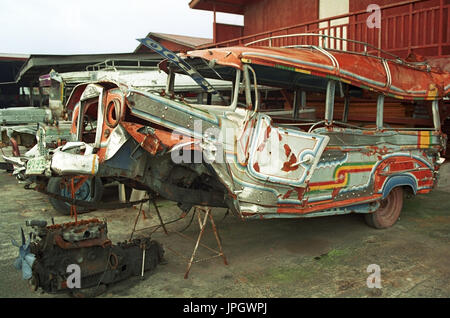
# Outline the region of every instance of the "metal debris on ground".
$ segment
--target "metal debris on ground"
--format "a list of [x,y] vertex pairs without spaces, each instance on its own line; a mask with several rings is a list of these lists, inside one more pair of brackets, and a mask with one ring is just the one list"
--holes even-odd
[[[153,271],[163,258],[164,252],[161,244],[148,237],[121,242],[114,245],[108,237],[107,232],[107,222],[96,219],[91,219],[61,224],[47,225],[47,221],[39,220],[27,221],[26,225],[32,228],[30,239],[27,243],[22,229],[22,245],[14,244],[20,248],[20,255],[15,264],[18,269],[22,268],[24,279],[28,279],[32,290],[36,291],[40,288],[45,292],[52,293],[67,292],[78,297],[97,296],[106,290],[107,285],[135,276],[143,277],[145,271]],[[71,273],[68,268],[75,265],[80,267],[80,287],[70,288],[69,280]]]

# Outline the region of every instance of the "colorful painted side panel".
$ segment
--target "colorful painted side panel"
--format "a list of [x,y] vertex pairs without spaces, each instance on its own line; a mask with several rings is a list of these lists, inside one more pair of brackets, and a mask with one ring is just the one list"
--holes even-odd
[[[287,186],[274,187],[271,183],[252,184],[250,179],[245,173],[245,167],[236,169],[236,174],[247,179],[247,183],[242,183],[245,200],[240,200],[242,213],[250,217],[256,213],[272,218],[276,212],[278,215],[291,214],[302,216],[327,213],[332,214],[339,214],[344,212],[338,208],[355,206],[377,201],[387,196],[390,190],[397,186],[409,187],[413,193],[428,193],[433,187],[436,180],[434,173],[436,169],[435,162],[439,157],[438,153],[441,148],[439,133],[430,131],[403,131],[381,132],[376,133],[353,129],[317,129],[313,133],[326,135],[330,138],[330,142],[323,153],[309,181],[304,187]],[[250,205],[250,201],[255,204],[264,206],[257,207]],[[353,209],[347,209],[349,214]],[[277,207],[273,206],[275,200]]]

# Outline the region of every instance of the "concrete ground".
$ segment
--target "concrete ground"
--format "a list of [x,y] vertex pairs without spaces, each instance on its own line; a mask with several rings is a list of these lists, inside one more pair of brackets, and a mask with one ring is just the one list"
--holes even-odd
[[[242,221],[232,215],[225,216],[225,209],[215,209],[214,213],[229,265],[225,266],[220,258],[193,265],[188,279],[183,278],[186,265],[185,261],[166,248],[167,265],[160,265],[153,273],[147,273],[144,280],[134,278],[112,285],[101,297],[324,297],[450,297],[450,163],[442,167],[442,176],[438,189],[429,194],[406,200],[400,219],[394,227],[386,230],[375,230],[366,225],[361,215],[353,215],[291,220]],[[46,196],[34,191],[26,190],[9,174],[0,172],[0,183],[0,297],[69,297],[65,295],[53,295],[31,292],[12,264],[19,251],[9,243],[12,236],[19,240],[19,229],[27,219],[47,219],[54,217],[57,223],[70,221],[69,217],[60,215],[52,209]],[[114,242],[128,239],[138,211],[131,208],[112,211],[97,211],[82,215],[82,219],[94,217],[107,218],[110,237]],[[190,256],[194,244],[173,234],[168,237],[161,233],[157,233],[152,236],[164,245]],[[369,289],[365,283],[369,275],[367,268],[372,263],[381,267],[381,289]],[[164,220],[169,221],[179,216],[178,209],[170,202],[160,200],[159,204]],[[157,217],[153,209],[147,213],[147,219],[139,219],[138,228],[143,228],[156,223]],[[184,233],[193,237],[199,232],[196,219]],[[190,216],[169,227],[182,230],[189,222]],[[211,246],[215,243],[212,232],[207,230],[204,242]],[[208,251],[200,248],[199,257],[208,257]]]

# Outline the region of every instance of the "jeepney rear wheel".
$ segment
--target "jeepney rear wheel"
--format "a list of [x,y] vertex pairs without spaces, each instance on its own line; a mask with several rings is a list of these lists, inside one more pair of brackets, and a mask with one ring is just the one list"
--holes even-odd
[[397,187],[392,189],[388,196],[380,202],[380,206],[377,211],[369,214],[365,215],[365,220],[368,225],[377,229],[383,229],[388,228],[394,225],[398,219],[400,215],[403,205],[403,188]]
[[[86,181],[75,194],[75,199],[80,200],[86,201],[92,203],[96,203],[100,201],[102,197],[103,193],[103,185],[101,179],[97,177],[95,177]],[[70,190],[68,186],[61,177],[51,177],[47,185],[47,191],[64,197],[71,198],[71,194]],[[71,204],[55,198],[49,196],[49,201],[55,210],[65,215],[70,215],[71,208]],[[95,209],[84,207],[76,206],[77,213],[86,213],[91,211]]]

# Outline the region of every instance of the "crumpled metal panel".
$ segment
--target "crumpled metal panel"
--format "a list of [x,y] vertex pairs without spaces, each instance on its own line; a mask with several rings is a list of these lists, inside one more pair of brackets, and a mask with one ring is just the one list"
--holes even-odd
[[130,136],[126,130],[119,124],[117,127],[115,127],[108,139],[107,143],[103,145],[102,146],[102,147],[106,147],[106,150],[104,160],[108,160],[112,158],[122,146],[130,137]]
[[[217,116],[205,110],[199,109],[181,101],[171,100],[170,98],[161,96],[155,93],[149,93],[135,90],[131,90],[127,98],[132,105],[131,110],[133,114],[148,121],[159,124],[172,129],[176,132],[181,133],[201,139],[203,132],[210,128],[219,127],[219,120]],[[201,127],[195,129],[196,121],[201,121]]]
[[59,151],[55,151],[52,157],[51,162],[51,169],[59,175],[96,175],[98,171],[99,167],[99,159],[98,155],[94,154],[84,155],[65,152]]

